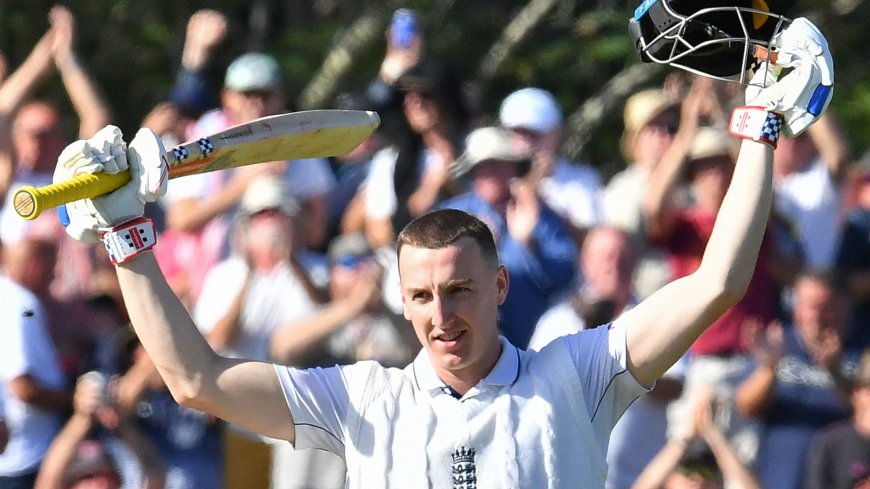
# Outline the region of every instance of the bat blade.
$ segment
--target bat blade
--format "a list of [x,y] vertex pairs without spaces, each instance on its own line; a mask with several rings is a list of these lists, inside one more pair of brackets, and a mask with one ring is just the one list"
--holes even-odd
[[[380,122],[375,112],[343,110],[311,110],[264,117],[175,147],[165,153],[171,178],[272,161],[319,157],[339,156],[352,150],[372,134]],[[16,212],[24,219],[35,219],[43,210],[81,199],[98,197],[119,188],[131,179],[127,171],[113,175],[100,173],[81,175],[67,181],[38,188],[25,186],[17,190],[13,199]]]

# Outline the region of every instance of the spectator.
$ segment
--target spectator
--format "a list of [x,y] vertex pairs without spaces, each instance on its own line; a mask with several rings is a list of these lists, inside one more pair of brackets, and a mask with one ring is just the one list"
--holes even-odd
[[[264,172],[282,175],[301,208],[302,231],[300,245],[313,249],[320,247],[325,237],[326,209],[326,194],[333,187],[334,180],[326,160],[314,157],[277,164],[260,165],[188,177],[172,185],[163,201],[167,220],[167,231],[157,252],[161,265],[173,283],[173,287],[184,295],[188,304],[193,304],[201,291],[203,280],[211,267],[229,254],[228,243],[231,224],[240,199],[251,182]],[[225,129],[230,126],[280,112],[284,109],[285,97],[280,69],[274,58],[262,53],[251,52],[236,58],[227,68],[221,98],[221,107],[205,113],[196,124],[192,136],[198,137]]]
[[[73,406],[74,412],[50,446],[38,474],[34,489],[79,489],[94,488],[119,489],[124,486],[145,489],[164,489],[164,472],[160,458],[155,449],[129,419],[119,416],[112,404],[107,392],[107,380],[101,373],[94,371],[81,377],[76,386]],[[142,474],[141,484],[132,484],[124,479],[111,447],[112,441],[122,444],[124,449],[133,454]],[[99,428],[107,431],[93,436],[92,430]]]
[[456,192],[449,177],[449,168],[461,151],[461,144],[467,129],[467,114],[458,79],[448,66],[433,60],[426,60],[412,67],[395,81],[395,101],[402,115],[385,120],[384,136],[390,145],[375,155],[364,191],[365,234],[375,249],[391,245],[399,229],[412,219],[435,207],[447,196]]
[[[374,155],[383,148],[385,142],[381,131],[377,131],[349,153],[331,158],[331,162],[337,185],[328,196],[328,236],[330,240],[343,233],[361,233],[365,231],[364,201],[365,196],[361,189],[369,173]],[[336,108],[346,110],[371,110],[372,106],[367,97],[349,92],[340,94],[336,101]]]
[[209,9],[202,9],[195,12],[188,20],[180,64],[174,83],[167,100],[156,105],[143,120],[142,126],[150,128],[162,138],[165,146],[169,148],[186,141],[193,131],[193,126],[202,114],[216,105],[215,94],[210,86],[206,71],[211,65],[216,50],[225,39],[227,32],[227,21],[222,13]]
[[227,22],[225,16],[218,11],[210,9],[202,9],[197,11],[189,18],[185,34],[185,39],[182,51],[180,67],[176,77],[175,84],[172,88],[169,99],[181,112],[185,119],[191,119],[196,118],[206,111],[214,107],[214,95],[208,83],[206,70],[210,67],[214,53],[227,36]]
[[850,381],[850,400],[853,412],[850,421],[838,423],[823,430],[814,440],[810,446],[804,472],[804,489],[865,489],[870,481],[870,350],[865,350],[860,360],[856,374]]
[[718,489],[725,487],[733,489],[760,489],[767,486],[762,486],[749,468],[742,463],[735,450],[724,435],[718,428],[714,418],[714,413],[717,402],[713,388],[701,388],[694,392],[694,407],[690,417],[684,421],[684,427],[681,436],[672,438],[649,464],[632,487],[636,489],[687,489],[691,488]]
[[[248,187],[241,200],[237,236],[240,252],[220,262],[209,272],[194,311],[196,323],[213,347],[229,356],[270,361],[269,342],[272,335],[279,327],[313,314],[318,307],[320,299],[294,254],[297,247],[296,216],[300,209],[281,178],[273,175],[260,177]],[[267,485],[272,447],[253,434],[232,426],[226,432],[227,479],[229,487],[260,487],[252,481],[263,478],[262,483]]]
[[[0,86],[0,132],[11,128],[11,136],[7,133],[0,134],[0,145],[11,143],[11,147],[0,147],[0,155],[11,155],[7,161],[14,162],[14,178],[10,185],[15,188],[24,185],[42,186],[51,183],[54,167],[68,137],[61,132],[59,111],[48,102],[29,99],[53,68],[58,71],[79,121],[77,138],[88,138],[109,122],[109,109],[99,90],[75,51],[75,19],[66,7],[56,6],[49,11],[50,27],[37,43],[25,61]],[[0,240],[11,243],[35,232],[46,238],[62,243],[59,252],[61,257],[53,286],[53,294],[59,298],[68,298],[93,292],[97,270],[108,268],[108,262],[93,252],[94,246],[70,244],[59,238],[64,234],[54,211],[43,213],[36,221],[25,221],[15,213],[11,201],[13,192],[9,192],[0,213]]]
[[513,344],[525,350],[534,332],[534,326],[552,302],[568,291],[576,272],[577,248],[563,220],[542,201],[527,182],[518,180],[528,166],[524,154],[515,149],[508,134],[500,128],[488,127],[475,130],[467,137],[465,153],[456,161],[455,172],[461,174],[468,172],[471,179],[471,189],[465,193],[443,202],[440,207],[463,210],[474,215],[488,225],[494,235],[501,263],[510,268],[511,285],[507,299],[499,308],[498,323],[500,332]]
[[580,250],[578,274],[585,278],[577,290],[572,292],[570,296],[548,309],[537,322],[534,333],[529,343],[529,349],[539,350],[555,338],[587,329],[591,329],[609,322],[638,302],[632,292],[631,282],[637,260],[635,250],[628,234],[618,229],[604,226],[598,226],[590,230]]
[[848,300],[830,276],[806,271],[795,283],[795,298],[791,327],[784,330],[778,324],[765,329],[757,324],[747,332],[755,361],[750,374],[738,386],[735,397],[736,407],[743,416],[760,418],[762,423],[756,467],[760,479],[764,486],[786,489],[800,489],[803,468],[799,461],[804,460],[811,439],[822,428],[849,415],[843,371],[848,368],[850,359],[842,356],[841,339],[848,316]]
[[870,164],[870,158],[865,158],[865,162],[859,172],[856,184],[856,205],[847,215],[837,259],[837,270],[846,282],[854,308],[846,340],[847,349],[860,351],[870,346]]
[[562,112],[554,96],[549,92],[539,88],[527,87],[511,93],[501,104],[499,115],[501,125],[508,130],[514,144],[531,156],[531,168],[525,177],[532,189],[538,192],[544,202],[566,221],[579,247],[587,230],[601,221],[601,197],[602,187],[600,175],[589,165],[572,162],[560,157],[558,153],[562,137]]
[[222,443],[223,423],[207,414],[181,406],[172,398],[146,352],[142,349],[132,329],[123,329],[116,336],[116,351],[119,376],[115,388],[117,408],[123,413],[128,413],[131,420],[156,449],[162,459],[165,470],[165,488],[170,489],[220,489],[224,487],[224,448]]
[[381,291],[382,269],[365,238],[359,234],[336,236],[329,248],[330,273],[329,282],[331,300],[313,315],[282,327],[272,336],[270,347],[274,361],[294,365],[312,365],[311,353],[321,351],[324,347],[328,352],[329,361],[340,363],[351,363],[363,360],[376,360],[388,366],[402,367],[407,364],[419,348],[419,342],[403,324],[401,316],[394,313],[384,303]]
[[[26,247],[39,246],[28,240],[3,247],[3,260],[8,276],[0,276],[0,329],[3,339],[0,343],[0,378],[4,400],[6,420],[11,436],[5,451],[0,456],[0,488],[21,488],[32,487],[40,464],[50,443],[62,424],[62,416],[71,405],[71,395],[65,391],[66,383],[54,345],[48,332],[47,316],[40,298],[32,289],[44,286],[46,276],[50,276],[51,262],[39,267],[43,259],[30,259],[20,262]],[[10,267],[14,258],[16,267]]]
[[779,213],[789,220],[797,230],[806,258],[807,266],[812,269],[829,269],[833,267],[842,227],[843,182],[851,160],[849,145],[829,112],[803,134],[793,139],[786,139],[775,151],[774,172],[775,207]]
[[670,278],[667,262],[661,250],[648,242],[642,206],[651,177],[672,141],[679,124],[679,105],[661,89],[647,89],[634,94],[626,101],[624,112],[624,130],[621,142],[623,156],[628,163],[628,167],[612,177],[603,191],[603,221],[630,234],[639,253],[637,268],[634,275],[632,290],[642,299],[668,282]]
[[[550,308],[538,322],[528,349],[540,350],[554,338],[609,323],[638,302],[631,292],[632,275],[637,260],[630,235],[620,230],[605,226],[598,226],[589,230],[580,252],[580,270],[585,279],[583,285],[566,300]],[[682,360],[665,373],[648,395],[640,397],[630,406],[613,428],[607,453],[608,475],[605,488],[629,488],[643,469],[665,444],[667,423],[666,410],[669,402],[679,396],[682,386],[682,376],[686,362]],[[636,437],[637,432],[644,432],[644,437]]]

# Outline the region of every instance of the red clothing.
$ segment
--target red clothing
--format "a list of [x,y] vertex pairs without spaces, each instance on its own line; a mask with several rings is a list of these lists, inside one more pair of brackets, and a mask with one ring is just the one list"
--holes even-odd
[[[766,324],[775,318],[777,294],[777,288],[768,270],[772,243],[771,234],[768,227],[762,242],[757,263],[747,291],[742,300],[729,310],[718,320],[711,325],[691,346],[690,351],[696,355],[728,355],[736,353],[744,353],[746,349],[741,340],[742,327],[747,319],[754,317]],[[716,215],[692,208],[677,212],[671,235],[661,239],[659,243],[667,254],[672,269],[672,279],[683,277],[695,271],[700,264],[702,256],[713,229]]]

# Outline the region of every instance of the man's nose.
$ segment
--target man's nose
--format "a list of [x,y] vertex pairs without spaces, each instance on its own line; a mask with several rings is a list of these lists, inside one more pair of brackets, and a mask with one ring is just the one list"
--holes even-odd
[[447,300],[446,302],[441,296],[436,296],[433,301],[432,306],[432,320],[433,326],[440,328],[450,323],[452,314]]

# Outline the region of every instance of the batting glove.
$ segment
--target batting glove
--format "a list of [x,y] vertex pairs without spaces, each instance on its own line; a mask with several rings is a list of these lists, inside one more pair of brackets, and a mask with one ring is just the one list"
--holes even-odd
[[103,234],[125,223],[139,219],[143,216],[145,202],[152,202],[166,191],[168,170],[164,159],[162,141],[151,131],[145,128],[139,131],[128,149],[119,128],[109,125],[99,131],[90,139],[76,141],[66,147],[59,157],[53,179],[54,183],[66,181],[79,174],[103,172],[111,174],[130,170],[131,180],[122,187],[104,196],[72,202],[58,208],[60,218],[70,236],[85,243],[98,243]]
[[765,62],[757,71],[746,90],[746,98],[747,106],[761,107],[766,110],[783,116],[782,128],[787,137],[793,137],[800,134],[819,118],[827,107],[833,95],[834,66],[827,40],[815,25],[805,18],[798,18],[772,40],[776,55],[775,64],[771,65]]

